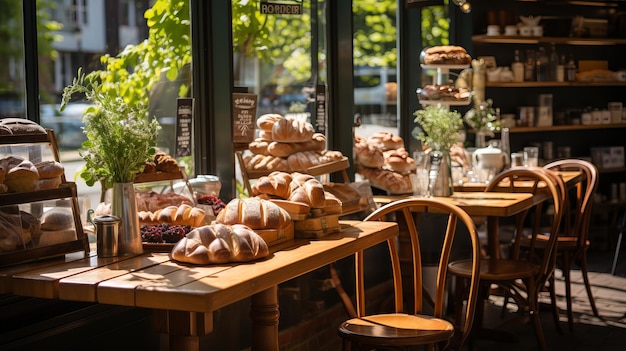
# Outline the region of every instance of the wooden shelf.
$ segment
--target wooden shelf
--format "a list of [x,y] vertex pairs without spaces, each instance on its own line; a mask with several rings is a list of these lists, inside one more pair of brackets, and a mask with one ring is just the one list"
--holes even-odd
[[621,86],[626,87],[626,82],[620,81],[592,82],[561,82],[551,81],[549,82],[487,82],[486,87],[489,88],[530,88],[553,87],[600,87]]
[[626,38],[585,38],[563,37],[548,37],[544,36],[540,37],[524,36],[498,36],[476,35],[471,38],[474,43],[497,44],[525,44],[529,45],[544,44],[558,44],[569,45],[592,46],[622,45],[626,45]]
[[[517,127],[509,128],[509,133],[527,133],[544,132],[567,131],[587,130],[610,129],[619,129],[626,128],[626,124],[593,124],[589,125],[559,125],[540,127]],[[467,133],[475,134],[476,130],[470,129]]]

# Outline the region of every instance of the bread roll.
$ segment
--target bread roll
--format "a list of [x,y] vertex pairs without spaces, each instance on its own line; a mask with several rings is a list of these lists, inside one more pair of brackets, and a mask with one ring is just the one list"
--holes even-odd
[[315,132],[312,124],[304,120],[295,118],[285,117],[274,123],[272,130],[272,140],[280,142],[291,143],[305,142],[310,140]]
[[252,186],[252,196],[256,196],[262,194],[266,194],[270,195],[275,196],[282,199],[286,199],[289,197],[290,189],[290,185],[292,178],[290,174],[285,172],[276,171],[269,174],[269,175],[260,177]]
[[203,264],[215,264],[231,262],[245,262],[265,257],[269,255],[269,248],[263,239],[250,228],[244,225],[225,225],[216,223],[214,224],[200,227],[195,229],[190,232],[183,238],[177,242],[171,252],[171,258],[176,261],[202,265]]
[[12,132],[10,133],[14,135],[21,134],[19,135],[30,134],[46,134],[46,130],[38,124],[34,122],[24,118],[0,118],[0,126],[7,128]]
[[43,161],[34,165],[37,169],[39,175],[39,179],[57,178],[64,174],[64,168],[61,163],[53,160],[49,161]]
[[52,231],[46,230],[42,230],[38,245],[39,247],[58,244],[69,242],[77,240],[76,230],[72,228],[73,229],[67,229]]
[[232,199],[226,206],[217,216],[216,222],[229,225],[239,224],[243,224],[255,230],[270,229],[282,229],[289,225],[291,219],[289,215],[286,211],[270,201],[255,197],[250,198]]
[[41,225],[41,230],[49,230],[54,231],[72,228],[74,227],[74,219],[72,210],[61,208],[53,208],[43,213],[40,219]]
[[154,212],[148,211],[138,211],[139,225],[152,225],[162,223],[174,225],[186,225],[196,227],[203,225],[206,214],[204,210],[184,204],[177,206],[168,206],[162,209],[160,209]]
[[399,136],[397,136],[392,133],[383,131],[379,131],[371,135],[367,140],[368,143],[383,150],[384,151],[388,150],[392,150],[404,147],[404,143],[403,139]]
[[9,169],[5,177],[4,183],[10,192],[26,192],[35,190],[35,184],[39,177],[37,169],[32,162],[24,159],[21,163]]
[[60,176],[59,176],[51,178],[39,179],[35,182],[35,190],[39,190],[52,189],[58,188],[62,182],[62,180]]

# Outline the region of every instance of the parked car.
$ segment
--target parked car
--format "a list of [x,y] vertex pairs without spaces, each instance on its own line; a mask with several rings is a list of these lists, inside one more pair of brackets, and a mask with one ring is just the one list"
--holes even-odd
[[60,150],[69,150],[81,148],[81,143],[87,139],[83,132],[83,123],[82,118],[84,110],[90,106],[88,103],[77,102],[75,103],[69,103],[63,111],[59,111],[59,106],[51,104],[43,104],[40,108],[40,124],[45,128],[49,128],[54,130],[58,145]]
[[354,74],[354,94],[355,112],[360,114],[363,118],[365,123],[371,123],[395,126],[397,117],[395,112],[395,108],[397,96],[396,92],[397,82],[396,70],[392,68],[382,67],[356,67]]

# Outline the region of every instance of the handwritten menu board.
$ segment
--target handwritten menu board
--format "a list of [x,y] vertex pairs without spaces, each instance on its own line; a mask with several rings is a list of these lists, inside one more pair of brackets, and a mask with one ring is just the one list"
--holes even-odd
[[234,92],[232,95],[233,130],[233,143],[249,143],[254,140],[255,132],[257,98],[257,94]]
[[177,104],[176,141],[176,148],[175,157],[191,156],[191,138],[192,126],[193,104],[193,98],[177,98]]

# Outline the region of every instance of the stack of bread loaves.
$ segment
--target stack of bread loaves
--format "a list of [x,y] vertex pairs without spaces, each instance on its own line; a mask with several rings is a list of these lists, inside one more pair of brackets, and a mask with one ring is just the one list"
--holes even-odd
[[305,171],[311,167],[342,159],[343,155],[339,151],[326,151],[326,137],[320,133],[316,133],[312,125],[305,120],[293,117],[287,117],[277,114],[265,114],[257,118],[258,138],[249,144],[248,148],[253,155],[247,155],[244,159],[246,169],[253,171]]
[[413,192],[408,174],[416,170],[416,166],[414,160],[410,157],[404,146],[404,142],[402,138],[389,132],[380,131],[373,134],[367,139],[361,136],[355,134],[354,146],[355,164],[357,173],[369,180],[372,186],[386,191],[392,194],[400,194]]
[[266,199],[273,199],[286,200],[287,202],[278,202],[291,213],[297,213],[300,211],[294,210],[289,206],[289,202],[306,206],[308,210],[323,215],[340,214],[342,210],[342,203],[335,195],[329,192],[325,191],[323,184],[314,177],[310,175],[297,172],[290,173],[286,172],[275,171],[266,176],[261,177],[253,184],[252,189],[253,195],[259,197]]

